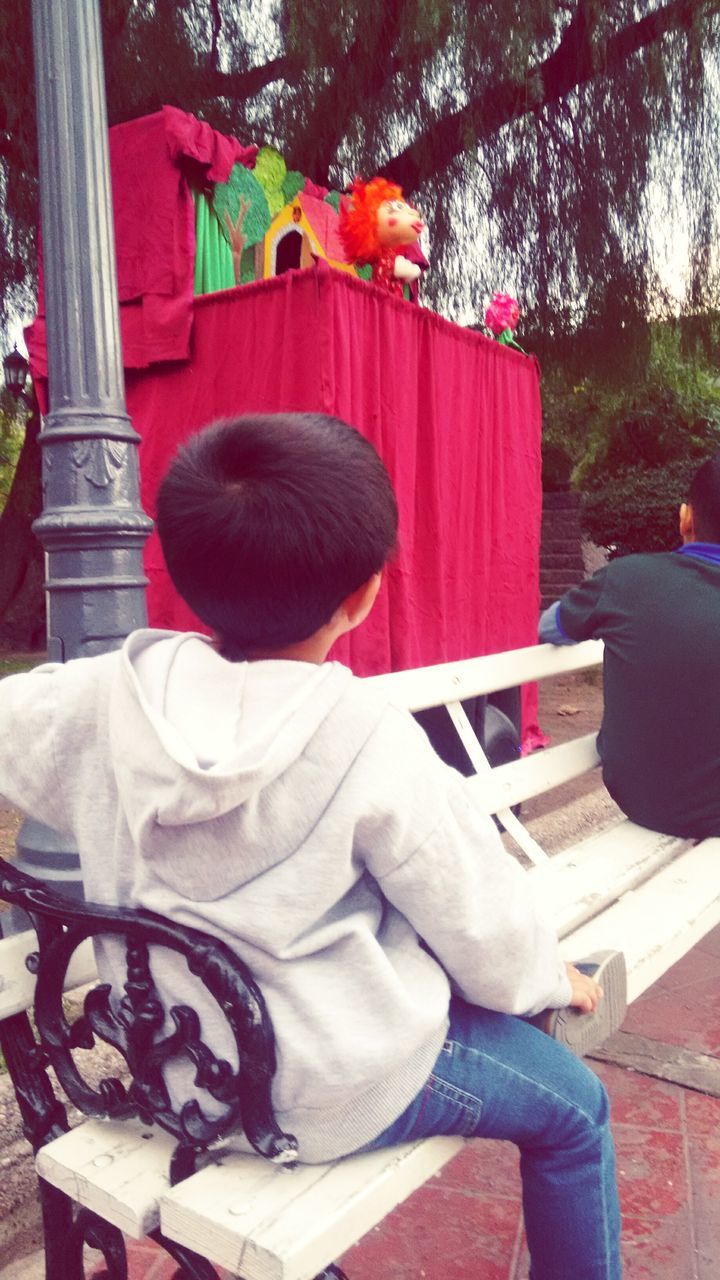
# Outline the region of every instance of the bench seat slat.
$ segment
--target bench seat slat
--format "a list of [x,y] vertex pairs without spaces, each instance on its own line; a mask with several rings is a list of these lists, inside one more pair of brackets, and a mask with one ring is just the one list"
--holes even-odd
[[561,938],[565,936],[602,911],[630,890],[636,888],[662,868],[691,847],[690,841],[660,834],[624,819],[549,860],[542,868],[528,870],[534,887],[556,924]]
[[601,949],[616,949],[625,951],[628,973],[628,1001],[632,1002],[720,922],[720,838],[706,840],[681,855],[638,888],[627,893],[616,903],[587,922],[563,941],[563,953],[567,959],[575,959]]
[[311,1280],[326,1266],[340,1256],[454,1156],[465,1143],[460,1137],[438,1137],[353,1157],[322,1166],[301,1166],[291,1171],[264,1165],[255,1157],[236,1153],[225,1156],[221,1165],[210,1165],[166,1193],[161,1200],[161,1228],[166,1234],[247,1280]]
[[[2,952],[2,968],[0,974],[0,1020],[31,1008],[34,1000],[35,976],[26,968],[26,957],[37,950],[37,938],[33,929],[0,940]],[[77,950],[70,964],[65,989],[71,990],[97,978],[92,942],[86,939]]]
[[496,813],[546,792],[589,771],[599,764],[595,732],[567,743],[541,750],[477,774],[473,780],[472,787],[489,813]]
[[36,1157],[36,1172],[43,1178],[135,1239],[141,1239],[158,1225],[160,1196],[169,1188],[168,1170],[175,1140],[161,1129],[141,1124],[139,1120],[109,1121],[89,1119],[41,1148]]

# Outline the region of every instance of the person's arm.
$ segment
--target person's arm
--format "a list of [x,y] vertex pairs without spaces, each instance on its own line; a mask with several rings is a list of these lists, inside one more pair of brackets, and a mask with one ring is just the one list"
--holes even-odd
[[0,683],[0,795],[10,804],[53,829],[66,832],[70,830],[69,808],[66,802],[68,788],[72,788],[74,763],[87,737],[88,721],[92,722],[94,683],[90,674],[102,659],[92,658],[61,664],[45,664],[29,672],[5,677]]
[[562,598],[544,611],[540,619],[538,634],[539,641],[560,645],[566,645],[601,636],[602,620],[602,601],[608,570],[606,566],[564,594]]
[[557,645],[567,645],[576,643],[576,641],[567,635],[563,629],[559,619],[560,601],[556,601],[542,613],[539,621],[538,638],[540,643],[549,643]]
[[456,990],[469,1002],[503,1012],[529,1015],[547,1007],[562,1007],[571,1001],[571,988],[564,963],[560,957],[556,932],[535,903],[529,876],[503,847],[493,821],[477,808],[465,784],[460,781],[448,797],[446,815],[427,840],[394,870],[378,878],[383,894],[410,922],[449,975]]
[[473,779],[464,779],[436,756],[421,729],[405,714],[397,713],[395,722],[386,723],[375,749],[377,788],[373,786],[376,803],[357,825],[357,843],[365,864],[386,898],[411,924],[448,974],[458,992],[470,1002],[503,1012],[525,1014],[569,1004],[572,996],[571,984],[560,956],[556,931],[535,900],[531,879],[504,847],[494,823],[475,798]]

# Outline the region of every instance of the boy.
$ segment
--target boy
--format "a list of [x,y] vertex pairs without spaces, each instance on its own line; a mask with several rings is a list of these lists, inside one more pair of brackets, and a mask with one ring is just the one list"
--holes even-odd
[[272,1094],[279,1124],[298,1138],[301,1160],[315,1162],[435,1132],[508,1138],[521,1147],[525,1216],[534,1280],[615,1280],[620,1275],[618,1207],[606,1095],[599,1081],[566,1048],[516,1016],[571,1005],[591,1017],[602,995],[596,980],[560,962],[555,934],[535,910],[526,874],[504,850],[491,820],[474,805],[469,784],[435,756],[419,726],[326,656],[335,639],[368,616],[396,539],[397,511],[388,475],[371,445],[345,424],[321,415],[282,415],[221,422],[192,438],[174,460],[158,494],[158,530],[174,585],[216,637],[144,631],[131,635],[120,652],[10,678],[0,686],[0,726],[15,745],[0,756],[0,793],[54,827],[76,834],[88,899],[146,907],[219,935],[247,962],[265,996],[276,1035],[278,1066]]

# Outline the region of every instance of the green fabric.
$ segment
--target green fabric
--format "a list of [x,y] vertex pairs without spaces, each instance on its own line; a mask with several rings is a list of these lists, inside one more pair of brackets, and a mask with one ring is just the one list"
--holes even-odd
[[632,555],[614,561],[561,598],[558,622],[571,641],[598,638],[604,641],[604,716],[598,743],[606,788],[630,819],[654,830],[689,837],[720,836],[720,566],[686,553]]
[[266,195],[255,174],[239,163],[233,167],[227,183],[216,184],[211,195],[211,202],[223,234],[229,243],[229,234],[226,223],[226,213],[234,226],[238,217],[241,201],[245,201],[249,206],[242,224],[242,232],[245,238],[246,247],[253,246],[262,240],[270,225],[271,218]]
[[199,295],[233,287],[235,283],[232,255],[229,243],[223,235],[221,227],[205,192],[194,192],[196,236],[196,247],[194,281],[194,294]]

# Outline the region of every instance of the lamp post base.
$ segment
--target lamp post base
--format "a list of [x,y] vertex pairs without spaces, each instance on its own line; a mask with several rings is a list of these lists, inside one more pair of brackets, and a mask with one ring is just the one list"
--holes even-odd
[[[49,888],[81,901],[84,895],[80,871],[80,862],[71,838],[56,832],[34,819],[25,818],[17,837],[17,855],[12,864],[26,874],[34,876]],[[0,936],[9,936],[26,930],[31,927],[28,917],[20,908],[13,906],[0,917]]]

